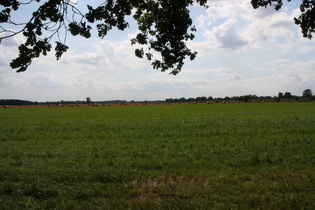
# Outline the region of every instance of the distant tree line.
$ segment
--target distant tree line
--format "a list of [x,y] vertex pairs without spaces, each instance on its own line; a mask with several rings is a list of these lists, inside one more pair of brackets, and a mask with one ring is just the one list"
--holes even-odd
[[279,92],[277,96],[271,97],[273,96],[260,96],[254,95],[248,94],[250,95],[237,96],[229,97],[227,96],[223,98],[219,97],[217,98],[202,96],[194,98],[190,97],[191,98],[180,97],[182,98],[168,98],[164,100],[148,101],[149,100],[140,101],[136,101],[132,100],[129,102],[126,100],[118,100],[96,101],[92,101],[90,97],[87,97],[85,101],[66,101],[62,100],[60,101],[34,102],[25,100],[13,99],[0,99],[0,106],[11,105],[15,106],[20,105],[78,105],[82,105],[87,104],[85,105],[102,104],[124,104],[133,103],[131,104],[138,103],[187,103],[214,102],[233,101],[237,102],[260,101],[268,101],[273,100],[277,102],[290,99],[293,100],[299,100],[304,99],[311,100],[315,100],[315,97],[310,89],[307,89],[302,92],[302,96],[297,96],[293,95],[289,92],[284,92],[286,93]]
[[1,106],[8,105],[35,105],[38,103],[36,102],[28,101],[24,100],[14,99],[2,99],[0,100],[0,104]]
[[177,99],[176,97],[175,99],[171,98],[166,99],[165,102],[171,102],[169,103],[180,102],[199,102],[210,101],[214,99],[212,97],[208,97],[202,96],[201,97],[191,98],[187,98],[187,99],[184,97]]
[[227,96],[223,98],[221,97],[213,98],[212,96],[208,97],[204,96],[193,98],[187,98],[187,99],[183,97],[178,99],[176,98],[173,99],[173,98],[166,99],[165,102],[186,102],[207,102],[212,101],[216,102],[227,101],[231,100],[234,101],[238,101],[247,102],[248,100],[255,99],[270,99],[273,97],[269,96],[263,96],[259,97],[255,95],[246,95],[244,96],[237,96],[229,97]]
[[50,101],[44,102],[39,103],[39,105],[85,105],[102,104],[120,104],[127,103],[127,101],[125,100],[116,100],[98,101],[92,101],[90,97],[87,97],[85,101],[79,101],[81,100],[73,101],[63,101],[65,100],[58,101],[48,102]]
[[298,100],[302,98],[304,99],[308,99],[315,100],[315,97],[310,89],[307,89],[303,91],[302,96],[299,96],[293,95],[289,92],[285,92],[285,93],[280,92],[279,91],[278,96],[271,97],[273,96],[264,96],[250,95],[252,94],[240,96],[235,96],[231,97],[227,96],[223,98],[221,97],[216,98],[203,96],[194,98],[183,98],[185,97],[179,98],[168,98],[164,101],[167,102],[171,103],[182,102],[188,102],[186,103],[193,102],[207,102],[212,101],[216,102],[229,101],[235,101],[246,102],[254,100],[255,101],[259,100],[264,101],[268,101],[273,100],[277,102],[286,99]]

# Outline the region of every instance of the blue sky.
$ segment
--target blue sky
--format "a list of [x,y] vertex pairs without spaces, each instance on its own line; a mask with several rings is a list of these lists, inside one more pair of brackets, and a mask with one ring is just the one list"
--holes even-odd
[[[171,98],[207,96],[220,97],[253,94],[260,96],[275,96],[280,92],[290,92],[295,95],[302,95],[303,90],[308,89],[315,91],[315,39],[310,40],[303,38],[299,27],[294,24],[293,18],[299,16],[299,1],[286,2],[281,11],[276,11],[272,8],[253,10],[249,0],[210,0],[208,10],[197,5],[190,8],[194,23],[197,29],[196,38],[187,44],[191,49],[198,52],[197,58],[193,61],[187,60],[181,72],[176,76],[171,75],[167,72],[161,72],[152,69],[150,62],[133,56],[135,47],[130,45],[130,39],[135,36],[137,29],[136,24],[131,22],[129,28],[123,32],[116,30],[111,31],[105,39],[100,39],[96,34],[90,39],[68,36],[67,43],[70,48],[59,61],[55,60],[53,51],[48,56],[35,59],[28,70],[22,73],[17,73],[9,67],[10,61],[17,56],[17,45],[23,41],[23,36],[16,36],[1,43],[0,48],[0,99],[19,99],[39,101],[84,100],[88,97],[95,101],[102,100],[157,100]],[[28,6],[20,17],[24,18],[30,10]],[[87,1],[78,1],[79,5],[85,6]]]

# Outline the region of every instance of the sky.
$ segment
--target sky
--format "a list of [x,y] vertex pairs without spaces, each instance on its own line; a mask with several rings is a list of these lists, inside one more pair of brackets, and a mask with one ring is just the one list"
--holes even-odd
[[[195,5],[190,7],[193,23],[197,29],[194,40],[187,43],[188,47],[198,53],[194,61],[187,60],[181,72],[176,76],[153,69],[149,61],[137,58],[134,54],[135,46],[131,46],[130,39],[136,36],[137,28],[135,22],[130,22],[130,27],[124,31],[114,30],[110,31],[108,35],[102,39],[93,33],[90,39],[68,35],[67,42],[69,49],[57,62],[52,51],[46,56],[35,59],[26,72],[18,73],[8,65],[18,54],[17,47],[25,39],[20,35],[2,41],[0,48],[0,99],[20,99],[34,101],[60,101],[85,100],[88,96],[93,101],[120,100],[163,100],[167,98],[185,98],[205,96],[219,97],[248,95],[267,96],[277,96],[279,92],[289,92],[293,95],[301,96],[304,89],[310,89],[315,93],[315,38],[311,40],[303,38],[299,26],[295,25],[293,18],[299,16],[299,1],[285,2],[283,7],[279,12],[270,7],[253,10],[250,0],[208,0],[209,9]],[[27,14],[31,14],[33,6],[27,6],[13,19],[25,19]],[[78,4],[80,8],[84,8],[89,1],[79,0]]]

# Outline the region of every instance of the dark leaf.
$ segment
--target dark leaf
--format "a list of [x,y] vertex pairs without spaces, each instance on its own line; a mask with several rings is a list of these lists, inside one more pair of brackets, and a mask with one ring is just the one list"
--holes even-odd
[[55,51],[56,51],[55,55],[57,60],[59,60],[64,52],[66,52],[68,48],[69,47],[59,42],[56,42],[56,44]]

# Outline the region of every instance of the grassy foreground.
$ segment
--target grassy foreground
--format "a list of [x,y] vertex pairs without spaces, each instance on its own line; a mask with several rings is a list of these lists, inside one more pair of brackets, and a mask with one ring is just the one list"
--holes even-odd
[[315,209],[315,103],[276,103],[274,104],[236,104],[133,106],[28,108],[0,109],[0,209]]

